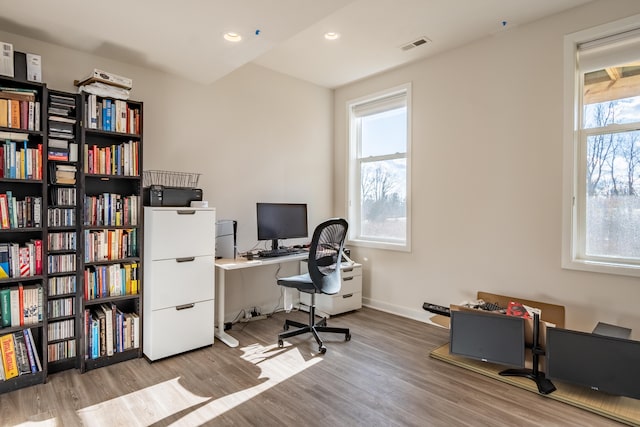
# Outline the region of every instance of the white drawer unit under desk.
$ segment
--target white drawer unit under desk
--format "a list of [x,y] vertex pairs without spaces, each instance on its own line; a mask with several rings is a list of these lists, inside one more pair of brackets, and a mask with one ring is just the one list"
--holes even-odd
[[215,208],[145,207],[144,276],[145,289],[143,295],[143,353],[150,360],[155,360],[213,344],[214,340],[215,284],[214,266],[215,242]]
[[[321,294],[321,293],[316,294],[316,311],[320,314],[324,313],[330,315],[334,315],[362,308],[362,265],[357,263],[350,265],[347,263],[342,263],[342,282],[340,292],[334,295]],[[311,295],[300,291],[300,303],[308,307],[311,303]],[[307,261],[300,261],[300,274],[308,273]]]

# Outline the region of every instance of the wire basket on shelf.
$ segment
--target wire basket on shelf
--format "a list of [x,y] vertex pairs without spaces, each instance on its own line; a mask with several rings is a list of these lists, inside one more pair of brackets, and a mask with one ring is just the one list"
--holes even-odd
[[196,188],[201,173],[182,172],[158,170],[145,170],[143,173],[143,186],[146,187],[158,185],[157,186],[180,188]]

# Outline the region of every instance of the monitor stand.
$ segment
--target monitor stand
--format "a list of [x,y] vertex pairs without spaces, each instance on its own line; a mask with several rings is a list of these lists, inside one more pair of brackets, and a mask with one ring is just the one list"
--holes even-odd
[[508,369],[500,372],[499,374],[503,376],[515,376],[528,378],[534,381],[538,388],[539,393],[544,395],[549,394],[556,390],[556,388],[550,380],[546,378],[544,372],[539,371],[539,356],[546,354],[539,344],[539,323],[540,321],[538,313],[534,313],[533,324],[533,335],[532,358],[533,369]]

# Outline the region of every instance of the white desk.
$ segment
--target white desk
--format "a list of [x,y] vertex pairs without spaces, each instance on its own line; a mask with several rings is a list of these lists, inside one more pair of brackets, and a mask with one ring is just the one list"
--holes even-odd
[[231,347],[235,347],[239,345],[238,341],[224,331],[225,315],[224,307],[225,301],[225,276],[227,271],[291,262],[297,262],[308,258],[308,253],[303,253],[279,257],[267,258],[261,258],[252,260],[248,260],[244,258],[228,259],[219,259],[215,260],[216,279],[216,302],[217,306],[216,310],[218,318],[214,333],[219,340]]

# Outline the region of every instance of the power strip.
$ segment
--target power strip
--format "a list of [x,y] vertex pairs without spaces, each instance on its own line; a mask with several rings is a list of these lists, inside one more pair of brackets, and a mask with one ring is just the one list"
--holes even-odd
[[264,320],[268,318],[267,317],[266,315],[257,315],[249,318],[243,318],[240,320],[239,321],[244,323],[249,322],[260,320]]

